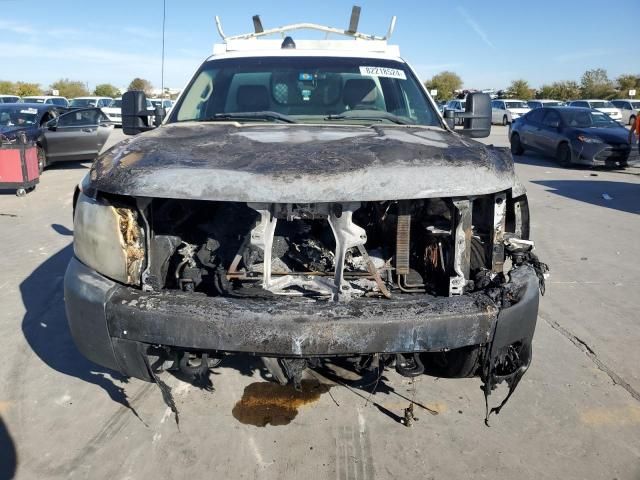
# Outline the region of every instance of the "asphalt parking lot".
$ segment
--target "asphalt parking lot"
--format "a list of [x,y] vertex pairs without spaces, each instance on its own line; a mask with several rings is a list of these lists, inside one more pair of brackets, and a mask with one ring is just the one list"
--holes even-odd
[[[17,479],[64,478],[250,478],[367,479],[371,478],[640,479],[640,293],[639,243],[640,233],[640,167],[619,171],[559,168],[550,160],[532,154],[518,158],[516,170],[529,192],[532,215],[532,233],[539,255],[551,268],[546,294],[542,299],[530,370],[503,411],[484,426],[484,400],[478,379],[448,380],[422,377],[413,382],[388,371],[376,394],[339,384],[317,385],[296,402],[290,402],[288,392],[264,383],[256,361],[238,358],[225,363],[211,375],[215,391],[202,390],[165,373],[162,378],[172,387],[180,414],[178,427],[155,385],[136,380],[127,381],[84,359],[73,345],[64,314],[63,275],[72,251],[72,188],[88,172],[88,163],[59,164],[46,171],[35,191],[20,199],[11,192],[0,193],[0,229],[3,247],[0,280],[0,345],[5,356],[0,368],[0,463],[0,480],[15,468]],[[267,398],[279,400],[284,412],[277,425],[260,426],[255,411]],[[409,429],[398,421],[411,398],[424,407],[416,407],[417,422]],[[491,137],[483,141],[506,147],[506,128],[494,125]],[[490,400],[497,404],[507,390],[501,387]],[[123,137],[119,130],[112,134],[111,143]]]

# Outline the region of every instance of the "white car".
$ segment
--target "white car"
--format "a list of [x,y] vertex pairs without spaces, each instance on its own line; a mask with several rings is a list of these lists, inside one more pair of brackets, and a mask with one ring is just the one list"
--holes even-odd
[[492,107],[492,124],[496,124],[509,125],[516,119],[525,114],[531,110],[526,101],[514,99],[497,99],[492,101],[491,105]]
[[[102,107],[103,112],[115,126],[122,126],[122,115],[121,111],[122,103],[122,98],[113,99],[107,107]],[[149,99],[147,99],[146,105],[148,111],[154,111],[155,107]],[[150,121],[153,122],[154,116],[150,117]]]
[[174,104],[173,100],[167,99],[159,99],[151,98],[153,99],[149,99],[149,100],[152,104],[154,108],[159,106],[165,109],[166,113],[168,114],[171,110]]
[[0,103],[17,103],[21,100],[19,96],[11,95],[0,95]]
[[108,107],[113,101],[113,99],[109,97],[79,97],[71,100],[70,104],[70,108],[86,108],[95,107],[99,108]]
[[622,114],[620,109],[615,106],[612,102],[606,100],[598,99],[588,99],[586,100],[578,100],[570,102],[569,106],[574,107],[581,107],[594,109],[602,112],[610,116],[613,120],[622,121]]
[[118,98],[113,100],[108,106],[102,108],[103,113],[108,117],[110,121],[114,123],[117,126],[122,126],[122,120],[121,109],[122,99]]
[[21,103],[32,103],[47,104],[51,104],[59,106],[66,108],[69,106],[69,101],[65,97],[57,96],[28,96],[22,98]]
[[613,105],[621,110],[622,118],[622,124],[633,125],[640,111],[640,100],[628,99],[618,99],[610,101]]

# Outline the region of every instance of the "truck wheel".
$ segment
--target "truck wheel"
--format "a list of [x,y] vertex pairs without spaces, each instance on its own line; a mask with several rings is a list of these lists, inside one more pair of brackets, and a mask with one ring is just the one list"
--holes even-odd
[[518,133],[514,133],[511,138],[511,153],[514,155],[521,155],[525,152],[523,147]]
[[508,119],[509,118],[505,115],[504,115],[502,120],[502,124],[503,126],[507,126],[509,124]]
[[558,148],[556,157],[559,165],[565,168],[569,167],[571,164],[571,155],[572,157],[570,146],[566,143],[562,143]]
[[466,378],[475,376],[480,364],[480,346],[471,346],[456,349],[445,352],[430,352],[421,354],[421,358],[425,368],[425,374],[442,378]]

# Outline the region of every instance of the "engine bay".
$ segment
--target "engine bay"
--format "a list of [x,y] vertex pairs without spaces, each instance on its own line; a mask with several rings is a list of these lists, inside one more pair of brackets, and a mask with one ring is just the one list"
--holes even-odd
[[454,199],[442,198],[369,202],[320,203],[315,204],[215,202],[186,200],[154,199],[147,211],[147,221],[151,227],[149,260],[144,278],[150,287],[199,292],[212,296],[299,296],[320,299],[345,300],[354,297],[390,297],[394,295],[428,294],[435,296],[454,296],[478,289],[478,277],[482,275],[494,284],[503,282],[505,257],[504,240],[508,229],[514,237],[525,237],[522,206],[500,193],[471,199]]

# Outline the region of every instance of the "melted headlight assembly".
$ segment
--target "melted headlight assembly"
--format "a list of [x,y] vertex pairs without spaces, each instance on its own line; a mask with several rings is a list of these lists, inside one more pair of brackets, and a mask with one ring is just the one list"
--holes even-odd
[[124,206],[114,206],[101,199],[95,200],[81,193],[77,199],[74,221],[74,252],[77,258],[85,264],[100,273],[114,280],[127,284],[136,285],[140,284],[141,271],[145,256],[144,241],[144,234],[138,223],[138,215],[135,210]]

